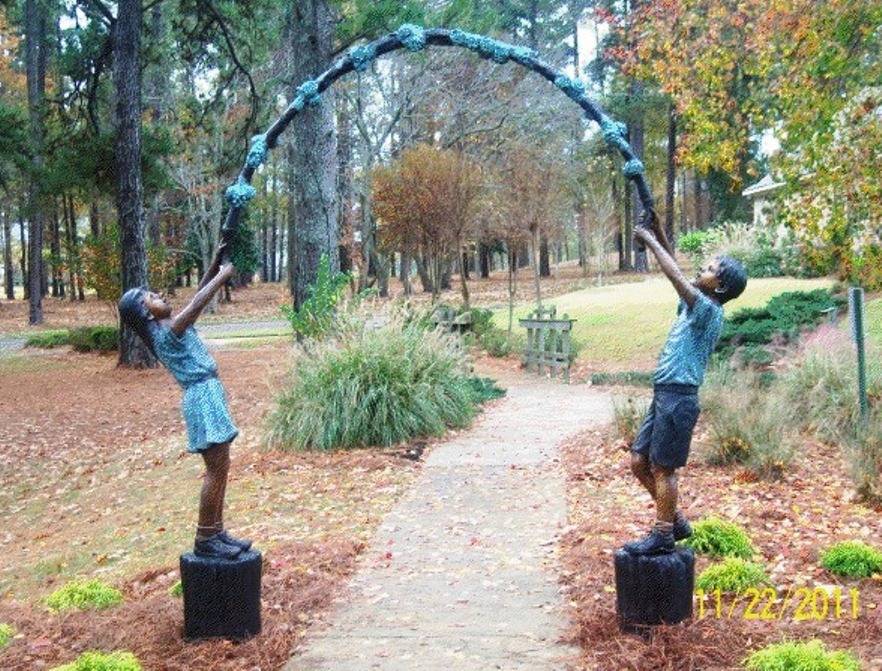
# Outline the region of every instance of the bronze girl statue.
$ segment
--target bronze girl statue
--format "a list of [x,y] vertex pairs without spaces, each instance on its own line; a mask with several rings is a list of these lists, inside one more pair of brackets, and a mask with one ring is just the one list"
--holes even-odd
[[118,305],[122,320],[140,336],[157,358],[171,373],[183,389],[182,412],[187,427],[189,452],[201,454],[205,462],[206,470],[202,486],[194,551],[197,555],[231,560],[250,548],[251,542],[228,536],[223,525],[223,508],[230,461],[229,447],[239,433],[230,415],[225,391],[217,376],[217,365],[192,326],[219,289],[233,276],[235,269],[231,262],[221,263],[227,245],[222,244],[214,260],[199,285],[198,291],[188,305],[174,316],[165,296],[143,288],[134,288],[124,293]]

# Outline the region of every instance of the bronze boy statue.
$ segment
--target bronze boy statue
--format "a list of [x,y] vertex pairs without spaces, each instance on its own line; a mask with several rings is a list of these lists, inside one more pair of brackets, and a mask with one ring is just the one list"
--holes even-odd
[[196,555],[232,560],[251,546],[251,542],[232,538],[223,529],[223,511],[229,464],[229,445],[239,433],[229,414],[225,391],[217,377],[217,365],[192,326],[218,290],[233,276],[235,269],[231,263],[221,263],[227,245],[222,244],[191,302],[176,315],[172,316],[172,309],[164,296],[142,288],[131,289],[124,294],[119,303],[120,315],[123,321],[139,335],[155,355],[172,374],[183,389],[182,412],[187,427],[189,452],[202,454],[206,467],[201,494],[194,551]]
[[631,449],[631,467],[634,474],[655,500],[657,520],[647,538],[623,546],[630,554],[653,554],[673,551],[675,540],[687,538],[692,532],[689,523],[677,508],[677,470],[686,464],[693,432],[700,410],[697,395],[707,364],[721,331],[723,320],[722,304],[739,296],[744,290],[747,280],[745,270],[737,260],[727,256],[717,257],[690,282],[676,264],[671,246],[655,221],[654,232],[642,226],[635,229],[635,237],[653,252],[661,268],[680,296],[677,315],[659,359],[654,376],[653,400]]

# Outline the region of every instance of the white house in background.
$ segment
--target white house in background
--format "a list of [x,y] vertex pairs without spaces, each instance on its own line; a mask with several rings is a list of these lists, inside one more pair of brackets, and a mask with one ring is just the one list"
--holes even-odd
[[766,224],[770,214],[771,209],[770,194],[784,186],[785,182],[775,182],[770,175],[767,174],[758,182],[748,187],[742,191],[742,195],[753,201],[753,225],[760,225]]

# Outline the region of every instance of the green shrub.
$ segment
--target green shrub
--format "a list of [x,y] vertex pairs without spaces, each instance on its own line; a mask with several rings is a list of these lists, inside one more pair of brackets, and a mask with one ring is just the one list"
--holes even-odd
[[868,577],[876,573],[882,572],[882,552],[860,541],[845,541],[836,544],[824,551],[821,557],[821,565],[830,572],[843,577],[858,578]]
[[696,587],[707,593],[717,590],[724,592],[741,593],[749,588],[769,585],[769,579],[763,567],[759,564],[735,557],[728,557],[721,562],[708,566],[696,579]]
[[179,598],[183,596],[183,590],[182,581],[178,579],[172,586],[169,590],[169,594],[173,597]]
[[46,605],[54,612],[74,609],[81,610],[94,609],[98,610],[119,604],[124,600],[121,592],[97,579],[71,581],[51,594],[46,600]]
[[467,310],[462,310],[461,314],[470,314],[471,318],[471,331],[480,337],[487,333],[493,329],[493,312],[492,310],[473,307]]
[[57,667],[51,671],[143,671],[137,658],[129,652],[120,652],[106,653],[91,651],[82,654],[74,662]]
[[860,663],[852,653],[845,651],[828,651],[819,639],[806,642],[784,642],[768,646],[753,653],[745,660],[744,666],[749,671],[860,671]]
[[478,341],[479,345],[492,357],[501,358],[507,357],[520,351],[523,346],[520,338],[514,333],[509,333],[502,329],[492,328],[479,336]]
[[774,479],[781,476],[794,458],[796,438],[787,430],[791,418],[792,410],[767,388],[769,384],[750,371],[732,371],[725,368],[717,368],[710,371],[700,391],[703,420],[709,430],[709,437],[702,450],[705,461],[713,465],[741,464],[760,478]]
[[322,339],[330,334],[334,326],[334,319],[337,308],[345,293],[351,279],[348,273],[333,272],[328,256],[324,253],[320,259],[316,282],[308,287],[308,297],[297,311],[289,305],[281,306],[281,312],[290,323],[295,334],[299,337]]
[[87,327],[75,329],[70,332],[70,343],[75,351],[84,353],[89,352],[110,352],[117,351],[119,346],[119,331],[117,327],[103,326],[98,326],[94,327]]
[[628,396],[623,402],[622,397],[613,397],[614,421],[615,434],[617,438],[630,444],[634,442],[640,427],[648,411],[650,403],[649,399],[638,399]]
[[612,386],[619,385],[645,387],[653,387],[654,372],[648,371],[626,371],[624,372],[600,373],[593,373],[590,378],[591,384],[599,386]]
[[755,552],[749,537],[745,530],[736,524],[716,517],[708,517],[693,523],[693,535],[682,542],[686,546],[692,548],[695,552],[717,558],[727,557],[745,559],[750,559]]
[[0,623],[0,650],[7,646],[14,636],[15,632],[14,628],[10,625],[4,623]]
[[25,342],[25,347],[43,348],[48,349],[65,346],[69,345],[70,331],[66,330],[56,330],[43,332],[34,334],[28,337]]
[[677,247],[690,258],[694,265],[700,265],[704,258],[705,253],[705,249],[712,237],[711,232],[704,230],[697,230],[681,235],[677,240]]
[[786,292],[774,297],[762,308],[742,308],[727,317],[717,346],[717,350],[731,356],[736,346],[748,343],[763,345],[771,343],[776,336],[786,342],[793,341],[803,329],[817,324],[829,318],[825,310],[842,307],[844,300],[839,296],[834,296],[827,288],[806,292]]
[[497,385],[495,381],[490,378],[472,377],[468,379],[467,383],[475,403],[480,404],[506,396],[506,391]]
[[83,353],[92,352],[109,352],[118,350],[119,335],[118,328],[110,326],[96,326],[94,327],[83,327],[71,330],[49,331],[31,336],[26,341],[26,347],[52,348],[70,345],[75,351]]
[[407,323],[395,315],[380,327],[368,329],[355,319],[333,339],[318,343],[310,355],[298,359],[291,384],[279,397],[269,420],[267,439],[269,445],[285,448],[326,450],[376,445],[388,446],[414,437],[441,434],[449,427],[465,427],[475,415],[476,407],[465,358],[455,336],[446,335],[436,330],[426,331],[416,322]]

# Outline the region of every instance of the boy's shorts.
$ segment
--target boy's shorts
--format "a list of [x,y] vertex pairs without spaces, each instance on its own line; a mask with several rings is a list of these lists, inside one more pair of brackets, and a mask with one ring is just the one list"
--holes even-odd
[[632,451],[642,455],[648,455],[652,464],[671,469],[680,468],[686,464],[690,448],[693,430],[700,412],[696,385],[660,384],[654,386],[653,400],[631,449]]

